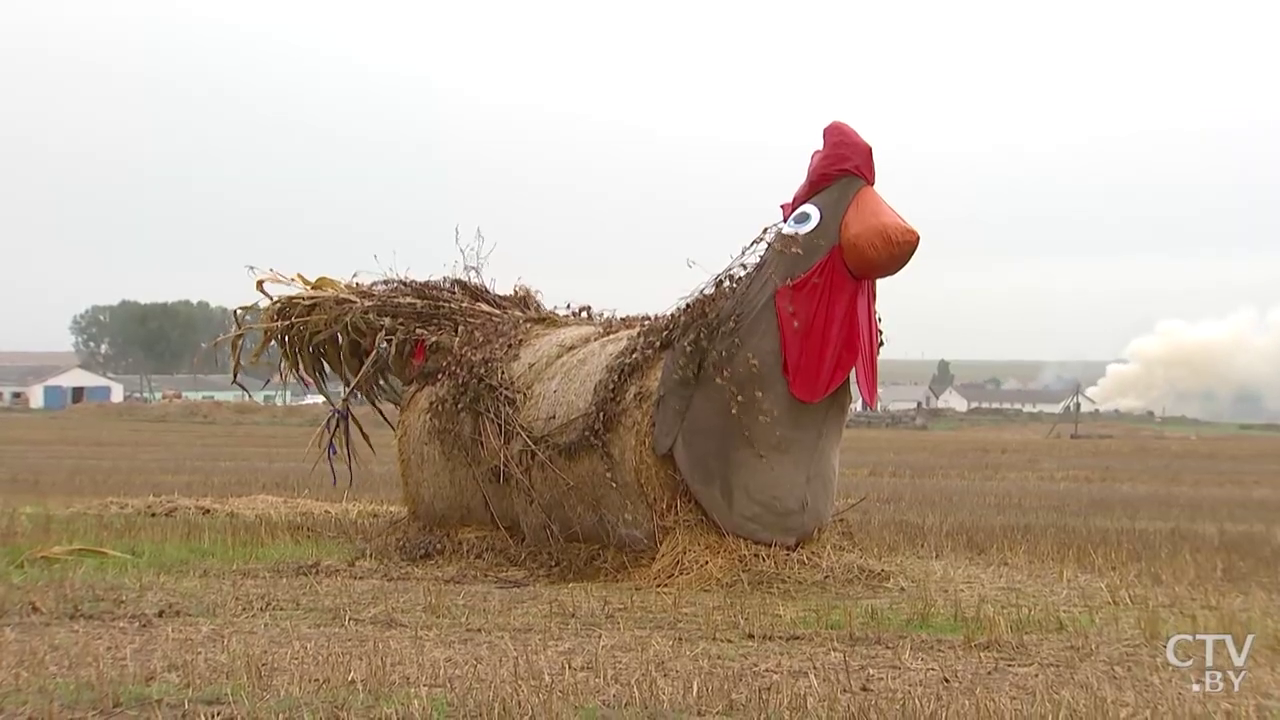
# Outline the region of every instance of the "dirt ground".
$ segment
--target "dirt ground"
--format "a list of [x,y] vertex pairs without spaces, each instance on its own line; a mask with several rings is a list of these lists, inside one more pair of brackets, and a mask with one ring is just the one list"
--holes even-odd
[[[1045,423],[944,424],[928,430],[850,429],[841,461],[853,498],[864,497],[813,546],[796,553],[764,551],[701,583],[654,587],[618,577],[600,581],[480,537],[414,547],[404,540],[390,431],[377,430],[378,457],[368,456],[350,488],[307,452],[318,412],[145,409],[0,414],[0,714],[6,717],[958,717],[1097,717],[1280,716],[1280,434],[1132,424],[1092,425],[1109,439],[1045,439]],[[1166,660],[1165,641],[1175,633],[1233,633],[1238,647],[1255,634],[1238,692],[1192,692],[1205,668],[1176,669]],[[1231,669],[1225,646],[1217,647],[1215,668]],[[1188,643],[1177,656],[1203,656]]]

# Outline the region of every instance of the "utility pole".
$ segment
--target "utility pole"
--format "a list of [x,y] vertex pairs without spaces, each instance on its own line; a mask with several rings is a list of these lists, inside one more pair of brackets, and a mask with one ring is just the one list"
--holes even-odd
[[1045,437],[1050,438],[1063,417],[1064,413],[1071,411],[1073,418],[1073,431],[1070,436],[1072,440],[1079,438],[1079,424],[1081,404],[1080,400],[1082,391],[1080,384],[1078,382],[1075,388],[1058,414]]

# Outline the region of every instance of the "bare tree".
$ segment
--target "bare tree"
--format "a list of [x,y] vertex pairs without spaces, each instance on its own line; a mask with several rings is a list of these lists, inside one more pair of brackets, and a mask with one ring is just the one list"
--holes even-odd
[[453,274],[464,279],[487,287],[491,290],[495,289],[493,282],[485,279],[484,273],[495,246],[489,244],[481,230],[477,228],[470,242],[464,244],[461,239],[459,227],[455,226],[455,244],[462,258],[454,263]]

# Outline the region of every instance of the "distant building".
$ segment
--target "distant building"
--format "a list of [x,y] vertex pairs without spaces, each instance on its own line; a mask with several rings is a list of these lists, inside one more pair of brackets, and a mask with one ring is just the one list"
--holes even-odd
[[[999,388],[981,384],[960,384],[946,389],[937,399],[937,406],[963,412],[979,408],[993,408],[1031,412],[1059,413],[1069,409],[1069,402],[1075,393],[1075,388],[1065,389],[1051,389]],[[1080,411],[1091,411],[1097,407],[1097,403],[1083,393],[1079,393]]]
[[969,402],[958,392],[954,386],[949,386],[937,395],[936,407],[943,409],[954,410],[960,412],[966,412],[969,408]]
[[83,369],[77,366],[0,364],[0,406],[55,410],[82,403],[99,403],[122,402],[125,390],[121,384],[101,375]]
[[877,408],[871,408],[863,401],[857,388],[856,381],[851,381],[853,394],[852,409],[856,412],[866,412],[873,411],[884,412],[913,410],[923,408],[931,408],[936,406],[936,399],[927,385],[905,384],[894,384],[882,386],[878,389]]
[[249,393],[233,384],[232,376],[228,374],[202,375],[198,374],[176,375],[152,375],[147,378],[136,376],[115,376],[115,380],[122,384],[128,397],[150,402],[166,399],[231,402],[254,401],[264,404],[287,405],[292,399],[304,396],[306,391],[299,387],[272,382],[263,387],[263,382],[242,376],[241,381]]

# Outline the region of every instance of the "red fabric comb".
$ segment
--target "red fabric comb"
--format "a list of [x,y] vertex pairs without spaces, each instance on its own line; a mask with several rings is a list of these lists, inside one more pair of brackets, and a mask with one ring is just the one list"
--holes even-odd
[[875,185],[875,173],[872,149],[852,128],[843,122],[834,121],[823,130],[823,148],[813,153],[805,180],[795,194],[792,201],[781,206],[784,220],[790,216],[792,209],[804,203],[839,179],[851,175],[861,178],[869,185]]

